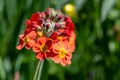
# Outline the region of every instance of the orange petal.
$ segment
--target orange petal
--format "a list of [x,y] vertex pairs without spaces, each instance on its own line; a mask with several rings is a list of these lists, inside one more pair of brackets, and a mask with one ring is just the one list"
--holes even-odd
[[26,49],[30,49],[32,47],[28,44],[25,45]]
[[20,40],[21,38],[22,40],[25,35],[24,34],[20,34],[19,36]]
[[39,49],[40,45],[36,43],[36,45],[35,43],[32,49],[33,51],[37,53],[38,52],[40,52],[40,47]]
[[45,44],[47,39],[45,38],[47,37],[42,37],[38,38],[37,42],[41,44]]
[[27,38],[33,39],[37,38],[35,37],[37,36],[35,31],[31,31],[27,36],[29,37]]
[[52,60],[56,63],[60,63],[60,59],[58,55],[53,57],[52,56]]
[[41,53],[37,53],[36,56],[37,59],[44,60],[45,58],[45,56]]
[[17,50],[21,50],[24,46],[24,44],[20,44],[17,46],[16,47]]
[[64,58],[62,59],[61,59],[60,63],[62,66],[66,66],[67,63],[66,62]]
[[35,40],[30,39],[29,38],[27,43],[31,46],[33,46],[35,44]]

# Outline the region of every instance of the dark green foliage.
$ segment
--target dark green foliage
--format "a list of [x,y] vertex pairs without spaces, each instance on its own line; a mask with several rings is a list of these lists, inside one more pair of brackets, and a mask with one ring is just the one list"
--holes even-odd
[[58,64],[56,64],[50,60],[49,59],[45,60],[42,73],[42,80],[120,80],[120,0],[0,0],[0,54],[0,80],[13,80],[16,72],[20,72],[20,80],[32,80],[34,75],[37,62],[36,58],[35,57],[35,53],[32,52],[32,50],[28,51],[25,49],[20,50],[22,51],[18,51],[16,50],[16,46],[18,43],[18,35],[22,33],[24,33],[23,32],[25,28],[25,20],[29,18],[34,13],[38,11],[44,11],[46,8],[51,7],[63,10],[64,6],[69,3],[73,4],[76,8],[77,16],[72,16],[73,22],[74,22],[76,27],[76,31],[75,32],[77,36],[76,39],[76,49],[74,53],[73,52],[72,64],[68,66],[64,67]]

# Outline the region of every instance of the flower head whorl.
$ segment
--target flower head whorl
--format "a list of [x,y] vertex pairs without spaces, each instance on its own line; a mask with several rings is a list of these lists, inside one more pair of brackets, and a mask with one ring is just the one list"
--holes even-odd
[[21,50],[24,46],[28,49],[32,48],[33,52],[37,53],[36,54],[36,58],[42,60],[46,59],[47,58],[51,58],[55,63],[59,63],[64,66],[68,64],[71,64],[72,53],[75,49],[75,39],[76,37],[74,31],[74,24],[71,19],[71,18],[65,15],[59,10],[55,10],[52,8],[48,8],[47,10],[43,12],[39,12],[32,14],[31,18],[26,20],[26,28],[23,35],[22,33],[19,38],[20,38],[19,44],[16,48],[19,50]]

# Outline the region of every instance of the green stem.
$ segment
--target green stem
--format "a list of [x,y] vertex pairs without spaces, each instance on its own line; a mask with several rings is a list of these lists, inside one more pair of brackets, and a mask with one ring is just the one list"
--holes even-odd
[[41,74],[43,63],[45,61],[40,60],[37,65],[35,73],[33,80],[40,80]]
[[42,69],[44,61],[41,61],[41,63],[39,67],[39,70],[37,80],[40,80],[41,76]]

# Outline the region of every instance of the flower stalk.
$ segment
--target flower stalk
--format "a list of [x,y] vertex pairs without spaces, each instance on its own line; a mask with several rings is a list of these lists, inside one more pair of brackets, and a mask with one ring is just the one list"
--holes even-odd
[[44,61],[45,60],[39,60],[36,68],[35,74],[33,80],[40,80],[41,76],[42,69]]

